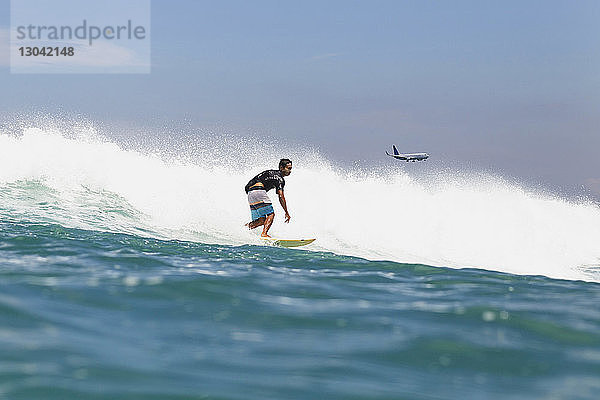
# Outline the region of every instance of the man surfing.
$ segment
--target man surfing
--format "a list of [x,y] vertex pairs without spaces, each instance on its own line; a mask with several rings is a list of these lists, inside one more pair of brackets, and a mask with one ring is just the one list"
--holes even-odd
[[251,212],[252,221],[245,225],[252,229],[262,225],[263,229],[261,237],[271,238],[268,233],[274,219],[274,210],[270,199],[267,192],[275,187],[281,205],[285,213],[285,222],[288,223],[291,217],[288,212],[284,192],[285,181],[283,177],[290,176],[292,168],[292,161],[288,159],[281,159],[279,163],[279,170],[267,170],[262,172],[250,180],[245,187]]

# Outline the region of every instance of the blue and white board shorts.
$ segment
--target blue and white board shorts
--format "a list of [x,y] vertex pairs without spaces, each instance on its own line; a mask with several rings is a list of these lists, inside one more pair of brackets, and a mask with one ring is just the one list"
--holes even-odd
[[248,192],[248,201],[250,208],[251,212],[251,216],[252,222],[256,220],[267,215],[274,213],[274,210],[270,199],[267,194],[266,190],[257,189],[259,190],[252,190]]

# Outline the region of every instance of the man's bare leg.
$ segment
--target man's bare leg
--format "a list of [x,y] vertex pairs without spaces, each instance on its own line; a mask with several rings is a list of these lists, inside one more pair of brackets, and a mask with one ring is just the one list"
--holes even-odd
[[269,230],[273,222],[274,218],[274,213],[272,213],[267,215],[264,221],[263,230],[261,237],[270,237],[268,234],[268,230]]
[[244,225],[248,226],[249,229],[253,229],[264,224],[265,222],[265,217],[260,217],[259,219],[252,221]]

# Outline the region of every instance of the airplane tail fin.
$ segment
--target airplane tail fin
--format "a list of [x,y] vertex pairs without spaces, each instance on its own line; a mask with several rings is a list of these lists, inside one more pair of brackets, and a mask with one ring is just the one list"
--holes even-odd
[[395,155],[399,155],[399,153],[395,145],[393,145],[393,154]]

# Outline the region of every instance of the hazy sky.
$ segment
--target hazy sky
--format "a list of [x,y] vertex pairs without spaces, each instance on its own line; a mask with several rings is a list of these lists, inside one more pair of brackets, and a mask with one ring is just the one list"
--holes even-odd
[[6,113],[41,110],[80,113],[93,119],[126,121],[143,124],[151,120],[165,124],[185,120],[200,125],[214,124],[279,135],[319,147],[324,155],[333,160],[378,160],[393,142],[405,151],[429,151],[435,163],[484,169],[563,187],[579,187],[587,182],[600,192],[600,1],[588,1],[287,1],[152,1],[152,74],[145,75],[10,75],[6,53],[9,23],[9,1],[0,0],[0,108]]

